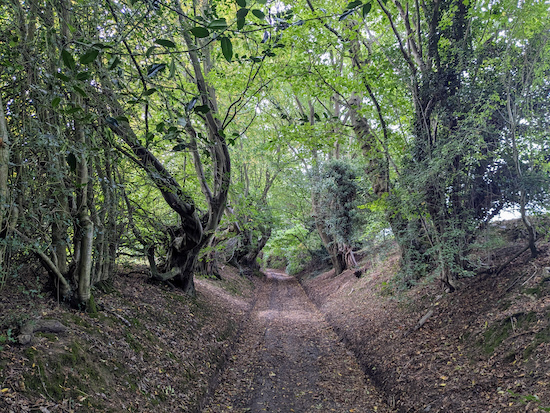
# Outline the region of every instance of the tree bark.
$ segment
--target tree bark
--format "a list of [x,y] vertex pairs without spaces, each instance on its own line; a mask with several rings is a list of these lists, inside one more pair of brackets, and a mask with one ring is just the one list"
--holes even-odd
[[[7,206],[11,203],[9,202],[8,181],[9,171],[10,149],[10,141],[1,96],[0,97],[0,238],[5,240],[9,237],[10,228],[8,216],[9,209]],[[0,246],[0,281],[4,281],[6,274],[6,244],[2,243]]]
[[77,167],[78,172],[77,183],[77,209],[78,211],[77,222],[80,232],[80,250],[79,259],[76,264],[75,275],[78,287],[77,290],[77,305],[87,310],[91,296],[91,272],[93,264],[94,226],[89,212],[90,204],[88,193],[88,185],[92,185],[89,181],[85,131],[77,124],[75,132],[78,143],[82,152]]

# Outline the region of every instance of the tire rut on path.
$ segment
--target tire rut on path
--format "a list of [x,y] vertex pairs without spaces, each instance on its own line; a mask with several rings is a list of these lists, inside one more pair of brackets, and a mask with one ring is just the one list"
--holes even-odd
[[259,289],[256,304],[235,348],[235,353],[229,360],[224,371],[219,378],[219,385],[203,411],[208,413],[229,412],[359,412],[364,413],[389,411],[372,384],[365,377],[353,355],[344,346],[313,303],[308,298],[297,280],[275,271],[269,271],[266,280]]

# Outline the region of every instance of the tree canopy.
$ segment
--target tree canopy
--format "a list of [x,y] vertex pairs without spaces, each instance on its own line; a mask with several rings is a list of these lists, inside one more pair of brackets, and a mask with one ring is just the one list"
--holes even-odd
[[478,270],[469,255],[475,237],[505,208],[517,208],[528,233],[527,242],[534,257],[539,232],[529,216],[543,211],[548,200],[548,152],[550,77],[550,17],[547,1],[491,1],[435,0],[427,2],[388,0],[352,1],[198,0],[194,1],[110,0],[100,3],[84,0],[11,0],[0,5],[0,253],[2,281],[15,274],[27,255],[35,255],[49,274],[60,297],[86,309],[92,307],[91,286],[110,280],[118,256],[147,259],[151,277],[194,293],[193,275],[199,272],[216,273],[216,265],[224,260],[242,268],[257,268],[259,258],[298,270],[303,257],[329,258],[338,272],[356,264],[352,253],[381,230],[391,231],[402,253],[401,276],[407,284],[433,272],[452,291],[459,279]]

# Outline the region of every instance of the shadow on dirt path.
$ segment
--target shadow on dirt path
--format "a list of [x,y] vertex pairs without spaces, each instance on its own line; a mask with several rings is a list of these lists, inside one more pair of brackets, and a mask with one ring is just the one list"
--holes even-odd
[[266,280],[259,289],[256,304],[237,344],[235,350],[219,380],[219,385],[203,412],[365,412],[389,412],[371,383],[367,381],[353,355],[348,352],[306,294],[296,279],[275,271],[268,271]]

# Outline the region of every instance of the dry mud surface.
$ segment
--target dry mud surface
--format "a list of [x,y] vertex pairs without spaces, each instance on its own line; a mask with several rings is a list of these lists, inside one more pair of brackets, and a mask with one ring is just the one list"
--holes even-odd
[[256,302],[237,344],[235,350],[219,380],[219,384],[206,407],[204,412],[323,412],[383,412],[388,411],[374,387],[365,377],[354,357],[339,340],[335,333],[308,297],[296,279],[275,271],[268,271],[266,281],[260,284]]

